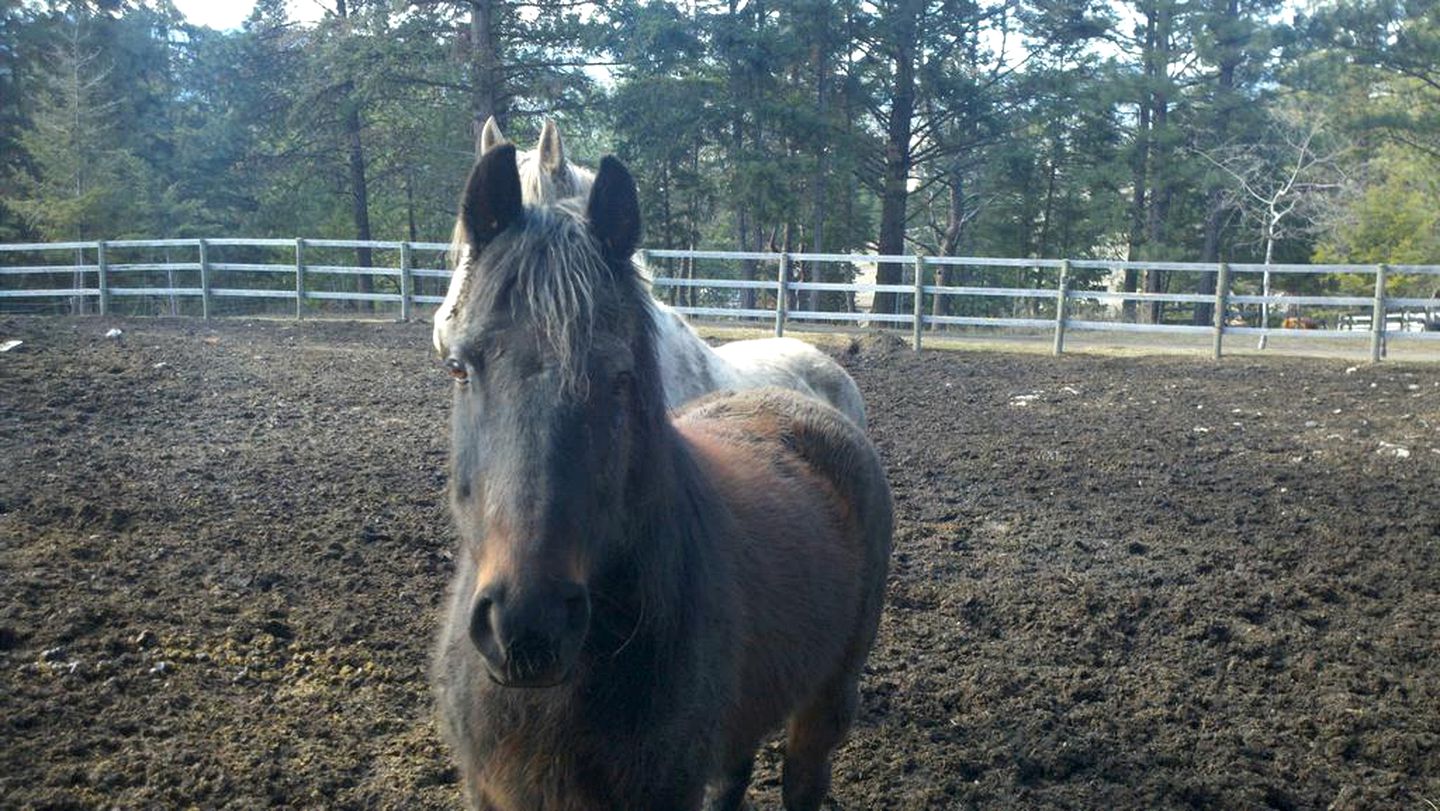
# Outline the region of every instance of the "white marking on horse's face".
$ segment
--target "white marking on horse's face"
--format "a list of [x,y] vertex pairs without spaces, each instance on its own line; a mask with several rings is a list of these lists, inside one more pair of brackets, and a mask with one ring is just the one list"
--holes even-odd
[[443,357],[447,354],[457,304],[469,278],[470,268],[470,248],[462,225],[457,221],[452,237],[448,260],[454,269],[451,276],[445,298],[434,314],[432,330],[432,341],[437,354]]

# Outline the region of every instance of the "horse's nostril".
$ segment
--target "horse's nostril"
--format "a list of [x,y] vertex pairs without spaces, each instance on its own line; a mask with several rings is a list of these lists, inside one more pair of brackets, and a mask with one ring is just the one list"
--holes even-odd
[[473,643],[483,652],[493,643],[494,631],[492,620],[492,611],[495,601],[484,593],[476,596],[472,604],[469,629],[469,635]]

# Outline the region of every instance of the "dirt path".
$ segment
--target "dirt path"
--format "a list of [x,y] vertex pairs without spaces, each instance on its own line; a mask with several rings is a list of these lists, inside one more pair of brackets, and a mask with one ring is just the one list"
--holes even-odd
[[[877,340],[844,357],[862,387],[898,499],[897,551],[884,626],[864,688],[863,717],[835,764],[838,808],[1424,808],[1440,799],[1440,366],[1305,359],[1165,359],[896,351]],[[185,807],[458,808],[455,774],[431,728],[425,670],[453,543],[443,503],[448,385],[429,355],[425,324],[58,320],[0,319],[0,338],[26,341],[0,362],[0,808]],[[778,746],[766,748],[755,794],[761,808],[778,808]]]

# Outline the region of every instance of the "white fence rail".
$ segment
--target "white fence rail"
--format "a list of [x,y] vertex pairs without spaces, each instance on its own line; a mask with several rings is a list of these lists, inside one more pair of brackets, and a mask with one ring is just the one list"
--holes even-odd
[[[142,297],[194,298],[200,301],[202,318],[210,318],[219,299],[288,299],[294,302],[296,317],[303,317],[309,302],[342,301],[398,304],[401,318],[409,320],[413,304],[440,304],[444,296],[416,292],[416,279],[449,279],[449,270],[414,266],[415,253],[442,256],[450,247],[448,243],[311,239],[208,238],[202,239],[124,240],[54,243],[0,244],[0,298],[95,299],[98,314],[109,314],[112,297]],[[307,262],[307,252],[319,249],[360,249],[397,252],[398,266],[361,266]],[[318,289],[317,280],[326,277],[392,280],[393,292],[378,292]],[[293,261],[214,261],[216,249],[293,250]],[[194,260],[149,262],[112,262],[109,258],[120,251],[162,249],[187,253]],[[194,283],[138,286],[118,285],[115,279],[138,272],[163,272],[172,279],[181,274]],[[8,276],[35,277],[69,275],[70,283],[64,287],[38,288],[25,284],[11,287],[2,280]],[[73,254],[73,261],[67,264],[10,264],[7,260],[15,255]],[[229,274],[234,285],[214,284],[218,274]],[[278,283],[256,284],[256,277],[278,277]]]
[[[920,350],[927,329],[948,326],[1051,330],[1056,354],[1064,351],[1067,330],[1212,335],[1214,356],[1220,357],[1226,335],[1283,335],[1294,338],[1369,338],[1371,360],[1381,359],[1387,339],[1440,340],[1440,331],[1408,331],[1410,326],[1429,326],[1440,313],[1440,303],[1433,299],[1386,297],[1386,280],[1395,273],[1440,276],[1440,265],[1280,265],[897,255],[653,250],[642,253],[642,262],[677,260],[693,263],[710,260],[774,265],[766,280],[660,277],[652,279],[657,294],[686,290],[737,291],[753,300],[759,292],[773,296],[773,305],[740,307],[680,303],[675,309],[690,315],[771,320],[778,336],[793,322],[909,325],[915,350]],[[398,305],[400,319],[410,319],[414,304],[438,304],[444,299],[433,281],[431,295],[417,291],[417,280],[443,280],[451,275],[445,268],[417,266],[413,257],[420,253],[436,264],[450,247],[447,243],[349,240],[210,238],[15,244],[0,244],[0,308],[6,299],[94,301],[97,313],[108,314],[113,297],[159,297],[199,299],[201,317],[210,318],[219,299],[276,299],[293,301],[295,318],[305,316],[309,303],[338,301]],[[1234,276],[1238,274],[1359,274],[1373,277],[1373,296],[1243,295],[1232,292]],[[1225,318],[1231,305],[1365,307],[1369,314],[1344,316],[1348,330],[1302,330],[1228,325]],[[1183,272],[1214,275],[1214,293],[1122,292],[1072,288],[1075,270]],[[1077,306],[1130,302],[1211,306],[1214,323],[1205,325],[1094,320],[1073,315]],[[1057,271],[1054,287],[926,284],[926,270],[953,267]],[[823,282],[792,279],[796,263],[902,264],[910,281],[899,284]],[[1028,300],[1053,303],[1054,318],[926,313],[926,298]],[[792,297],[809,292],[843,293],[849,296],[883,293],[909,298],[908,312],[880,312],[855,307],[840,311],[792,308]],[[395,253],[397,264],[365,267],[312,261],[313,251],[364,248]],[[321,290],[316,280],[324,278],[382,280],[393,290]],[[269,250],[272,261],[214,261],[216,250]],[[110,262],[118,252],[164,249],[166,261]],[[116,284],[128,275],[165,272],[164,285]],[[46,263],[35,258],[68,254],[68,263]],[[1396,307],[1422,309],[1424,314],[1390,312]],[[35,286],[58,278],[66,279],[61,286]],[[273,261],[277,248],[286,251],[285,261]],[[171,262],[171,252],[187,254]]]
[[[678,306],[681,313],[700,315],[774,316],[775,334],[782,336],[789,321],[806,320],[910,325],[914,349],[921,349],[926,329],[945,325],[1053,330],[1053,352],[1063,353],[1068,330],[1135,333],[1213,335],[1213,355],[1220,358],[1226,335],[1284,336],[1304,339],[1369,338],[1371,360],[1378,361],[1384,354],[1386,341],[1395,338],[1440,342],[1440,331],[1425,331],[1440,315],[1440,301],[1432,299],[1386,297],[1386,280],[1395,273],[1440,276],[1440,265],[1284,265],[971,257],[879,256],[871,255],[653,250],[644,253],[650,259],[758,261],[775,264],[775,281],[743,282],[657,277],[653,281],[655,288],[701,288],[760,287],[774,291],[774,311]],[[1072,271],[1078,269],[1188,272],[1215,275],[1213,294],[1072,290]],[[1374,296],[1299,296],[1273,292],[1269,295],[1238,295],[1231,292],[1235,273],[1324,275],[1357,274],[1373,277]],[[1247,304],[1281,308],[1293,305],[1369,308],[1370,314],[1344,317],[1345,330],[1295,329],[1228,325],[1225,318],[1230,306]],[[1075,303],[1146,302],[1210,305],[1214,311],[1211,325],[1105,321],[1076,318],[1071,314]],[[925,283],[927,268],[948,266],[1059,270],[1054,288],[949,286]],[[887,292],[910,296],[910,313],[788,311],[789,293],[809,290],[839,291],[848,293]],[[793,281],[790,267],[796,262],[897,263],[911,268],[909,284],[857,284]],[[924,300],[943,296],[1054,300],[1054,319],[985,316],[936,315],[925,312]],[[1425,313],[1389,312],[1393,307],[1418,308]]]

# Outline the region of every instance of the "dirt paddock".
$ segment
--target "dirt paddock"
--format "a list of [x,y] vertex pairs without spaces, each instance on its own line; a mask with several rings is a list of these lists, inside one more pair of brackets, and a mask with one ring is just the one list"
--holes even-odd
[[[918,356],[870,338],[842,358],[860,383],[898,501],[897,545],[882,632],[865,679],[861,719],[835,762],[834,807],[845,809],[1436,809],[1440,792],[1440,365],[1264,358],[1207,360],[933,352]],[[429,355],[426,324],[0,319],[0,338],[25,341],[0,357],[0,803],[4,808],[458,808],[456,775],[431,725],[426,661],[451,563],[452,536],[444,506],[448,382]],[[759,808],[778,808],[778,745],[764,749],[753,796]]]

